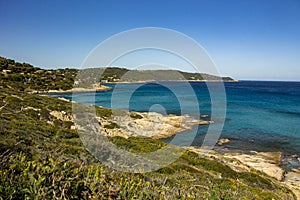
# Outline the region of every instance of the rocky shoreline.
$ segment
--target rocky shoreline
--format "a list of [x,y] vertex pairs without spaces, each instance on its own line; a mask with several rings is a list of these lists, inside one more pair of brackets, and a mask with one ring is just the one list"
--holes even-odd
[[[171,137],[183,131],[192,129],[193,126],[198,125],[209,125],[214,121],[196,120],[188,116],[164,115],[155,112],[143,113],[124,111],[122,115],[109,118],[97,117],[97,119],[101,127],[101,134],[110,137],[114,137],[118,136],[126,138],[131,137],[150,137],[154,139],[159,139]],[[247,152],[221,151],[219,151],[217,147],[215,150],[206,150],[205,148],[195,147],[185,147],[189,150],[197,153],[202,156],[217,160],[225,164],[236,171],[244,171],[248,172],[256,170],[269,176],[279,183],[289,187],[294,192],[298,199],[300,199],[300,169],[285,170],[281,165],[282,153],[280,152],[257,152],[253,151]],[[52,111],[50,114],[56,118],[63,121],[69,121],[74,122],[74,119],[72,115],[63,111]],[[222,137],[217,143],[218,147],[230,142],[230,140]],[[72,126],[71,129],[84,129],[84,127]]]
[[253,169],[265,174],[273,178],[273,180],[280,184],[287,186],[291,190],[292,190],[298,199],[300,199],[300,168],[294,169],[287,171],[283,169],[280,165],[282,154],[282,152],[255,152],[247,153],[235,152],[221,153],[215,150],[209,150],[209,151],[204,148],[191,146],[185,148],[196,153],[202,156],[208,157],[223,163],[230,167],[232,169],[239,172],[253,172]]

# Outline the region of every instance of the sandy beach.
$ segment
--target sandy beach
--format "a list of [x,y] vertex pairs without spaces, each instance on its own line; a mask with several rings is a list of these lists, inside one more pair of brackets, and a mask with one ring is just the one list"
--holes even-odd
[[[102,85],[94,88],[79,88],[79,87],[77,88],[75,87],[71,89],[67,90],[51,90],[40,92],[43,93],[81,93],[88,92],[103,91],[107,91],[112,90],[112,88],[107,86]],[[38,91],[37,93],[39,93]]]

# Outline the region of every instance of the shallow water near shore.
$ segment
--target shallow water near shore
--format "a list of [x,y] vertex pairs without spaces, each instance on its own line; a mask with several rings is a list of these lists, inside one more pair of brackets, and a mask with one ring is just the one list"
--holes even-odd
[[[221,137],[230,139],[230,143],[224,144],[222,148],[233,149],[247,151],[282,151],[287,156],[300,158],[300,82],[281,82],[259,81],[241,81],[236,83],[224,83],[225,87],[227,104],[226,119],[222,132]],[[146,112],[149,110],[166,114],[175,114],[180,115],[185,114],[194,115],[193,99],[196,97],[189,93],[186,95],[187,83],[177,82],[169,82],[166,84],[173,88],[178,88],[175,95],[165,84],[154,83],[110,84],[105,84],[116,89],[104,92],[97,92],[94,99],[94,93],[77,93],[72,95],[71,93],[53,94],[56,97],[61,97],[83,103],[112,108],[128,109],[133,111]],[[206,120],[210,120],[211,112],[211,105],[209,92],[205,82],[190,82],[188,87],[192,87],[194,91],[199,105],[201,118]],[[193,127],[197,130],[197,135],[191,145],[197,146],[201,146],[205,134],[208,126]],[[184,147],[191,136],[191,131],[185,131],[184,133],[180,133],[179,138],[175,143]],[[181,101],[187,102],[183,111]],[[168,138],[163,141],[170,142],[172,138]],[[130,95],[128,102],[123,101]],[[113,95],[113,104],[111,101]]]

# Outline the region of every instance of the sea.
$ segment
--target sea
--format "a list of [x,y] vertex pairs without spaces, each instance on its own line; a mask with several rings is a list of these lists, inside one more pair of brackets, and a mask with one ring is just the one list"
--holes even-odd
[[[221,98],[215,95],[211,90],[215,85],[220,88],[220,83],[210,83],[210,85],[204,82],[158,82],[121,84],[104,84],[113,88],[113,90],[93,93],[69,93],[51,94],[52,96],[61,97],[78,102],[86,104],[118,109],[125,109],[133,111],[142,112],[154,111],[164,114],[187,115],[192,117],[215,121],[215,124],[196,126],[191,130],[180,133],[175,137],[178,137],[176,145],[183,146],[190,145],[197,146],[201,146],[204,138],[207,133],[209,126],[218,126],[220,122],[224,125],[220,132],[220,138],[228,138],[230,142],[223,144],[221,149],[231,151],[282,151],[287,158],[286,167],[300,167],[300,82],[260,81],[240,81],[238,82],[224,82],[224,90],[218,90],[216,91],[224,93],[221,99],[223,103],[218,104]],[[212,114],[217,110],[219,105],[222,106],[221,110],[224,111],[224,122],[213,119]],[[173,137],[162,140],[168,142],[172,141]],[[213,98],[217,98],[218,101],[212,102]],[[192,137],[192,144],[188,143]],[[195,111],[199,108],[199,113]],[[217,144],[215,148],[220,148]]]

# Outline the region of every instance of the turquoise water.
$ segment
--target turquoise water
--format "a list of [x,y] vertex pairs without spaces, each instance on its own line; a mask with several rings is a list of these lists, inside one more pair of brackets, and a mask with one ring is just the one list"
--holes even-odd
[[[227,102],[226,119],[222,132],[221,137],[231,139],[230,143],[224,145],[224,148],[262,151],[266,150],[271,151],[282,151],[291,155],[295,154],[299,156],[300,152],[300,82],[275,82],[253,81],[241,81],[237,83],[225,83],[226,97]],[[126,109],[134,111],[154,111],[164,113],[181,115],[186,114],[195,115],[194,109],[199,106],[200,110],[200,115],[205,119],[210,119],[211,113],[211,105],[209,93],[205,83],[190,82],[190,86],[194,89],[194,94],[189,92],[186,83],[174,82],[168,82],[166,87],[158,83],[136,84],[106,84],[116,88],[112,91],[100,92],[96,92],[95,99],[93,93],[78,93],[73,95],[69,93],[61,94],[54,94],[52,96],[61,97],[88,104],[94,104],[99,106]],[[197,135],[192,145],[201,145],[203,137],[206,133],[208,126],[196,126],[197,131]],[[177,145],[185,145],[190,137],[188,130],[180,135],[180,139]],[[168,87],[177,88],[175,95]],[[185,101],[183,109],[179,103]],[[165,139],[166,143],[173,138]],[[199,101],[195,104],[195,98]],[[113,104],[111,101],[113,93]],[[124,99],[128,99],[127,103]]]

